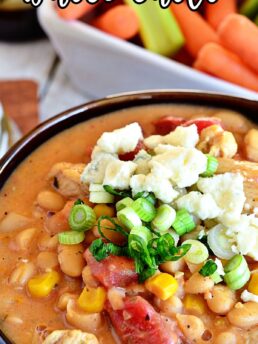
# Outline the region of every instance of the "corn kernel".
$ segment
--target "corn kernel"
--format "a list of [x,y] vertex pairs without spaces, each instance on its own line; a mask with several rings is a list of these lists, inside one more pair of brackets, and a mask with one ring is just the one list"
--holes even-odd
[[108,206],[104,204],[97,204],[93,209],[97,217],[98,218],[102,216],[106,216],[113,217],[115,216],[115,212],[113,207]]
[[166,300],[173,295],[174,295],[178,288],[178,283],[176,279],[171,275],[166,273],[160,273],[148,279],[145,283],[146,288],[155,295],[162,300]]
[[184,299],[184,302],[183,300],[184,307],[188,312],[193,313],[197,315],[201,315],[205,313],[206,309],[206,305],[204,300],[200,295],[188,294],[187,294]]
[[102,287],[95,288],[85,287],[79,297],[77,302],[80,308],[89,313],[98,313],[102,311],[104,307],[104,304],[106,300],[106,290]]
[[253,275],[252,273],[251,279],[248,285],[248,291],[253,294],[258,295],[258,273],[254,273]]
[[55,286],[59,281],[60,280],[60,276],[58,272],[54,271],[50,271],[41,275],[38,275],[28,281],[28,289],[31,295],[35,297],[45,297],[49,295]]

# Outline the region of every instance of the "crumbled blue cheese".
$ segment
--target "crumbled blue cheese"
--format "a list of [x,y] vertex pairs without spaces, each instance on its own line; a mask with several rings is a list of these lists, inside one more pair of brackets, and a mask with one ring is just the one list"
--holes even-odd
[[131,178],[130,185],[132,189],[133,196],[134,196],[138,193],[144,191],[153,192],[158,199],[165,203],[170,203],[176,198],[178,194],[173,188],[171,184],[167,178],[161,177],[155,175],[151,173],[147,174],[149,175],[135,175]]
[[197,128],[198,127],[194,124],[187,127],[179,126],[174,130],[169,133],[169,134],[164,136],[158,135],[154,135],[147,138],[144,141],[145,146],[149,148],[150,149],[155,149],[158,145],[163,144],[165,144],[173,146],[179,146],[187,148],[194,148],[198,142],[199,140],[199,136]]
[[251,215],[241,215],[240,219],[230,226],[229,229],[230,232],[234,233],[235,237],[235,246],[239,253],[250,256],[255,260],[258,260],[258,219]]
[[254,302],[258,303],[258,296],[249,292],[246,290],[244,290],[241,295],[241,298],[243,302]]
[[131,161],[126,161],[114,160],[109,163],[106,168],[103,183],[105,185],[109,185],[116,189],[123,190],[129,189],[130,185],[130,180],[137,167],[137,165]]
[[135,173],[136,174],[143,174],[145,175],[149,173],[150,172],[150,168],[148,163],[152,158],[153,157],[144,150],[140,150],[135,157],[133,161],[137,166]]
[[204,194],[204,195],[199,192],[197,192],[193,191],[184,196],[183,196],[176,201],[176,204],[179,209],[184,208],[202,220],[211,219],[213,219],[217,217],[221,214],[221,210],[217,205],[213,198],[210,194]]
[[153,135],[151,136],[150,136],[144,139],[144,145],[148,148],[152,150],[160,144],[162,144],[163,140],[163,136],[159,135]]
[[87,184],[93,183],[96,184],[102,184],[103,182],[106,169],[107,165],[112,161],[114,161],[118,160],[117,157],[111,154],[99,151],[98,153],[94,155],[94,159],[88,164],[86,166],[82,174],[81,175],[81,179],[82,183]]
[[244,189],[243,185],[244,179],[242,175],[238,173],[226,173],[224,174],[216,175],[210,178],[200,178],[197,184],[198,189],[205,194],[210,194],[215,201],[218,207],[222,210],[222,214],[218,218],[223,224],[229,225],[236,220],[240,218],[241,213],[242,213],[246,198],[244,193]]
[[143,139],[142,129],[138,123],[134,123],[127,125],[123,128],[117,129],[111,132],[104,132],[97,142],[97,146],[102,150],[109,153],[125,153],[133,151],[136,147],[139,141]]
[[196,183],[198,180],[200,174],[206,171],[207,163],[207,157],[201,152],[195,148],[173,147],[174,148],[165,153],[154,156],[149,164],[153,168],[155,168],[155,174],[159,170],[162,175],[166,178],[170,179],[173,185],[175,185],[181,188],[188,187]]
[[168,144],[160,144],[156,147],[155,147],[154,151],[156,155],[162,154],[170,151],[173,151],[174,148],[175,147]]
[[187,127],[179,126],[173,131],[169,134],[163,137],[163,143],[168,144],[174,146],[179,146],[187,148],[194,148],[198,142],[199,141],[199,137],[197,127],[195,124],[188,126]]

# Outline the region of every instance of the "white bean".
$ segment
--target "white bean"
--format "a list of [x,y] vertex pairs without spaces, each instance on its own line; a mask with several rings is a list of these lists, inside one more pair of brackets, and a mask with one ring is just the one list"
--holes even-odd
[[93,287],[93,288],[98,287],[99,283],[93,276],[91,270],[89,266],[85,266],[82,271],[82,277],[83,281],[86,286]]
[[12,273],[9,279],[9,283],[13,285],[19,286],[23,287],[28,281],[32,276],[36,274],[36,269],[35,265],[31,262],[26,262],[28,263],[23,263],[18,266]]
[[78,295],[76,294],[65,292],[67,293],[62,294],[59,298],[57,305],[58,308],[63,311],[66,310],[69,300],[74,300],[78,298]]
[[4,232],[6,233],[11,232],[29,225],[32,221],[31,219],[22,215],[18,214],[14,212],[11,212],[2,218],[2,219],[0,223],[0,232]]
[[60,266],[61,270],[67,275],[71,277],[77,277],[81,276],[82,272],[83,269],[85,265],[85,261],[83,257],[83,254],[84,248],[82,244],[77,244],[79,245],[59,245],[58,250],[58,259]]
[[15,238],[14,248],[18,250],[29,250],[31,247],[33,241],[37,233],[39,232],[37,228],[28,228],[18,233]]
[[183,308],[183,304],[179,297],[178,298],[175,294],[168,299],[164,301],[158,298],[155,299],[155,303],[159,308],[166,316],[171,316],[172,318],[175,314],[182,313]]
[[52,236],[45,232],[41,235],[41,236],[38,242],[38,246],[40,250],[56,250],[58,246],[58,235],[56,235]]
[[183,271],[185,266],[185,260],[182,258],[177,261],[169,261],[160,265],[160,269],[165,272],[172,274],[173,274],[179,271]]
[[195,316],[191,315],[187,315],[177,314],[176,316],[179,326],[186,337],[188,339],[194,342],[198,341],[201,337],[205,330],[204,324],[203,324],[202,320]]
[[36,263],[39,268],[44,271],[52,269],[55,269],[59,264],[57,256],[58,255],[54,252],[50,252],[44,251],[46,252],[40,252],[38,256],[37,257]]
[[233,309],[227,314],[227,317],[231,324],[238,327],[245,329],[248,329],[255,326],[258,326],[258,304],[254,302],[248,302],[243,304],[241,303],[237,303]]
[[185,283],[184,290],[185,288],[185,293],[195,294],[208,292],[208,291],[212,289],[214,285],[214,282],[209,277],[205,277],[200,274],[199,272],[195,272]]
[[70,299],[68,302],[67,306],[67,310],[66,317],[67,321],[76,328],[81,329],[81,330],[96,333],[97,329],[101,327],[103,323],[103,319],[101,313],[87,313],[83,311],[80,310],[75,301]]
[[234,333],[230,332],[221,332],[215,339],[214,344],[236,344],[237,342],[236,335]]
[[222,285],[216,285],[212,290],[205,294],[205,298],[207,302],[208,306],[213,312],[217,314],[224,315],[226,314],[232,309],[236,302],[236,297],[234,291],[233,291],[227,287]]
[[65,202],[62,196],[52,191],[46,190],[44,190],[39,193],[37,197],[37,202],[40,207],[50,211],[60,211],[64,206]]

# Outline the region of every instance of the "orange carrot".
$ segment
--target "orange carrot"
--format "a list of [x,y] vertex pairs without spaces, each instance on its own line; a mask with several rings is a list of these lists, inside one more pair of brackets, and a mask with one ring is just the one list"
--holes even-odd
[[209,3],[206,3],[205,12],[205,16],[209,24],[216,30],[221,22],[230,14],[235,13],[237,13],[237,1],[235,0],[220,0],[213,4]]
[[219,27],[218,32],[222,45],[236,54],[250,67],[258,74],[258,27],[250,20],[244,16],[237,14],[232,14],[227,17],[221,24]]
[[132,38],[138,33],[139,29],[139,22],[138,17],[134,10],[130,7],[126,5],[119,5],[112,8],[99,17],[94,21],[93,20],[93,25],[99,29],[114,36],[127,40]]
[[57,10],[58,15],[64,19],[69,20],[73,20],[77,19],[81,17],[92,10],[97,5],[95,4],[90,4],[85,1],[85,0],[81,0],[83,1],[79,3],[74,3],[70,2],[66,8],[62,9],[58,7],[56,7],[56,12]]
[[198,55],[197,59],[194,64],[194,68],[201,70],[225,80],[258,92],[258,74],[255,73],[246,66],[237,55],[227,50],[218,44],[214,43],[208,43],[201,49]]
[[219,41],[218,37],[216,33],[197,12],[194,12],[189,9],[186,3],[182,2],[184,3],[178,4],[173,3],[170,7],[178,22],[183,33],[185,37],[186,43],[186,48],[190,54],[194,57],[196,57],[199,51],[206,43],[213,42],[217,42]]

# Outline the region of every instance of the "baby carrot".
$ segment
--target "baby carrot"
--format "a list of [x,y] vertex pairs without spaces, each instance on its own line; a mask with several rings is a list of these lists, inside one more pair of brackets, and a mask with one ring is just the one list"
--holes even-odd
[[93,21],[93,25],[99,29],[114,36],[127,40],[133,37],[138,33],[139,29],[139,22],[138,17],[136,13],[133,9],[126,5],[117,5],[109,10]]
[[90,4],[88,3],[84,0],[83,0],[79,3],[76,3],[70,2],[66,8],[61,9],[60,7],[56,7],[56,12],[57,10],[58,15],[64,19],[69,20],[73,20],[77,19],[81,17],[92,10],[96,5],[97,4]]
[[201,49],[198,55],[197,59],[194,64],[194,68],[198,69],[218,77],[222,79],[253,90],[258,92],[258,75],[248,68],[241,60],[238,56],[231,52],[227,50],[218,44],[214,43],[208,43]]
[[237,13],[237,1],[235,0],[220,0],[213,4],[207,3],[206,2],[205,12],[205,16],[209,24],[216,30],[221,22],[230,14],[235,13]]
[[227,17],[221,24],[218,30],[218,33],[221,40],[221,44],[236,54],[251,68],[258,74],[258,27],[250,20],[244,16],[237,14],[232,14]]
[[171,4],[170,8],[175,16],[184,35],[186,43],[186,48],[190,54],[194,57],[196,57],[199,51],[206,43],[213,42],[218,42],[218,37],[216,33],[209,25],[201,16],[201,15],[196,12],[191,11],[188,7],[186,3],[182,2],[184,3],[178,4]]

